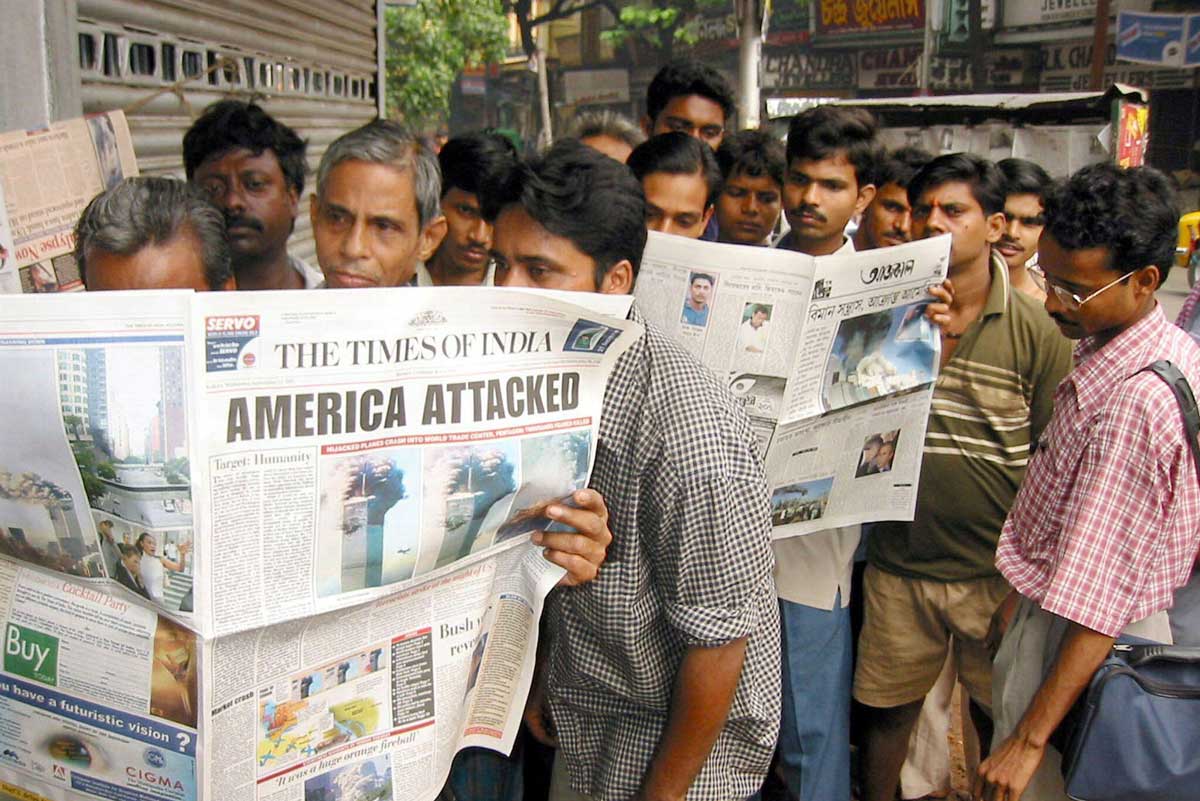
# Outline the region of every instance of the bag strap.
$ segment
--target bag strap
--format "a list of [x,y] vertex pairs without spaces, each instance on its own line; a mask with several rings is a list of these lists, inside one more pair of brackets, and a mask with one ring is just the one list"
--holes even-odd
[[1155,644],[1153,645],[1138,645],[1126,646],[1127,650],[1123,651],[1117,651],[1116,655],[1121,656],[1132,668],[1152,662],[1176,662],[1188,664],[1200,664],[1200,647],[1179,646]]
[[1170,387],[1180,408],[1187,440],[1192,454],[1198,477],[1200,477],[1200,411],[1186,377],[1173,363],[1167,360],[1158,360],[1137,371],[1154,373]]

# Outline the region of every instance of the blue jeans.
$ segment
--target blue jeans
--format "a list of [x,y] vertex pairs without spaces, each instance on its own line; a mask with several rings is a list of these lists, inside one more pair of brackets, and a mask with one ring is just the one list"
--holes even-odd
[[849,713],[853,673],[852,662],[852,640],[849,609],[842,607],[839,592],[830,611],[780,600],[782,639],[782,716],[778,750],[779,762],[789,791],[801,801],[850,801]]

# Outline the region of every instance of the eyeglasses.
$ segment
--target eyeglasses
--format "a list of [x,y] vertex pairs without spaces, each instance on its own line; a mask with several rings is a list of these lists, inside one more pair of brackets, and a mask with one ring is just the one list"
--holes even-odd
[[1081,297],[1065,288],[1050,282],[1042,268],[1036,265],[1031,265],[1026,268],[1029,275],[1040,290],[1048,294],[1052,291],[1063,306],[1072,311],[1078,310],[1083,305],[1108,289],[1123,281],[1138,271],[1136,269],[1130,271],[1106,285],[1092,292],[1085,297]]

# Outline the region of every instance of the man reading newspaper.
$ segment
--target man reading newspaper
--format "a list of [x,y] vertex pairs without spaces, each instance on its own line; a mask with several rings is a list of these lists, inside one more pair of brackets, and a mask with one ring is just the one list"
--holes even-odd
[[[735,799],[753,796],[765,778],[779,724],[778,619],[771,573],[769,502],[762,469],[749,421],[727,388],[654,326],[619,359],[607,387],[591,486],[605,497],[613,541],[609,559],[595,582],[563,593],[546,613],[550,632],[525,718],[539,740],[559,743],[551,789],[551,799]],[[525,166],[498,201],[493,246],[497,284],[621,294],[631,291],[646,240],[645,203],[638,183],[624,167],[579,143],[565,140]],[[643,322],[635,306],[632,319]]]

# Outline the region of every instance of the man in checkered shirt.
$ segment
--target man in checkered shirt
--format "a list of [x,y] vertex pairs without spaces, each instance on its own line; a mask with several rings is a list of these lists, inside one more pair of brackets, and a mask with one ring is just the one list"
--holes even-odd
[[1154,296],[1173,262],[1177,213],[1166,177],[1151,168],[1122,169],[1099,163],[1082,169],[1045,198],[1047,224],[1039,243],[1039,266],[1029,270],[1046,294],[1045,308],[1065,335],[1076,340],[1075,367],[1056,391],[1054,410],[1002,532],[995,563],[1015,591],[997,613],[994,626],[1005,631],[994,666],[993,704],[997,715],[993,753],[978,769],[976,798],[1035,801],[1065,798],[1058,753],[1046,742],[1123,631],[1165,643],[1172,640],[1165,612],[1193,569],[1200,540],[1200,487],[1175,396],[1161,378],[1140,370],[1160,358],[1174,362],[1194,388],[1200,389],[1200,347],[1166,319]]
[[[551,631],[525,718],[538,739],[559,741],[549,797],[558,800],[682,799],[724,801],[747,798],[759,790],[769,765],[780,719],[779,630],[770,546],[769,498],[753,434],[744,413],[723,384],[659,330],[647,324],[645,335],[619,359],[607,387],[591,486],[605,498],[613,540],[596,581],[561,592],[546,609],[546,628]],[[646,240],[645,203],[640,187],[626,167],[569,139],[525,165],[512,186],[488,203],[496,215],[492,251],[497,285],[630,293]],[[646,325],[635,307],[630,318]]]

